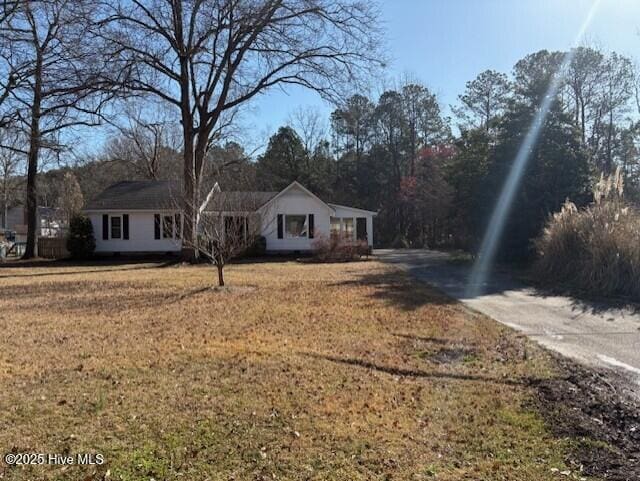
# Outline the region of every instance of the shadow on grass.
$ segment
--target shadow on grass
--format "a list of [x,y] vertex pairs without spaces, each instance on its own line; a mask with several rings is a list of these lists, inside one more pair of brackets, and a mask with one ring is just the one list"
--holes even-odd
[[385,272],[364,274],[355,279],[330,284],[335,287],[373,287],[374,291],[369,297],[382,300],[407,311],[414,310],[426,305],[450,305],[458,302],[438,290],[418,281],[414,280],[400,272]]
[[458,343],[459,341],[454,340],[450,339],[431,337],[418,336],[414,335],[399,333],[390,333],[394,336],[405,339],[416,341],[424,342],[443,346]]
[[482,382],[512,386],[530,386],[539,384],[542,380],[534,378],[499,378],[480,375],[430,371],[426,371],[414,369],[407,369],[381,365],[366,360],[353,358],[348,358],[312,353],[298,353],[300,354],[309,357],[346,365],[358,367],[372,370],[395,376],[404,377],[461,381]]
[[205,292],[212,291],[214,288],[210,285],[190,290],[181,294],[173,296],[167,299],[166,304],[172,304],[197,296],[197,295]]
[[220,286],[213,284],[202,287],[189,290],[180,294],[168,297],[165,302],[167,304],[171,304],[192,298],[200,294],[208,292],[220,294],[229,293],[231,294],[236,293],[250,293],[256,291],[259,287],[256,285],[230,285]]
[[[166,257],[161,258],[157,257],[151,257],[149,258],[118,258],[94,259],[86,261],[53,260],[14,261],[10,262],[0,263],[0,272],[2,268],[60,268],[66,270],[60,270],[43,272],[0,275],[1,278],[40,277],[108,272],[151,269],[169,267],[180,263],[180,260],[176,258],[167,259]],[[65,269],[82,268],[97,267],[93,269],[67,270]]]

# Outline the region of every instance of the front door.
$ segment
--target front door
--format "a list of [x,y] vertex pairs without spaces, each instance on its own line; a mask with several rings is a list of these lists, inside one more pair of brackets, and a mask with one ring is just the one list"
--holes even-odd
[[367,226],[366,218],[364,217],[358,217],[356,220],[356,236],[357,240],[361,240],[368,241],[367,230],[366,224]]

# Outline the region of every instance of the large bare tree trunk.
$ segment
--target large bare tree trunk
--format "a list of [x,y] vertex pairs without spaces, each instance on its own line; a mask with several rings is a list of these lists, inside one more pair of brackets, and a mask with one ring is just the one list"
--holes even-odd
[[184,221],[183,256],[191,261],[197,254],[198,216],[201,178],[208,148],[232,122],[237,109],[255,97],[273,88],[297,85],[319,92],[323,97],[337,100],[344,97],[340,86],[371,78],[372,66],[383,65],[378,59],[380,43],[377,11],[360,0],[202,0],[195,1],[177,0],[112,0],[107,2],[101,35],[124,60],[127,72],[133,73],[126,83],[129,91],[153,96],[179,110],[183,127],[184,171],[183,205]]
[[195,203],[195,192],[196,188],[194,176],[193,142],[192,138],[187,132],[189,129],[185,127],[184,169],[183,174],[184,178],[183,183],[183,205],[184,213],[182,258],[188,262],[196,261],[197,251],[195,247],[197,244],[197,231],[196,218],[198,206]]
[[19,1],[13,13],[15,17],[8,25],[3,25],[3,38],[1,58],[6,59],[15,55],[15,67],[22,79],[9,96],[10,107],[14,108],[16,122],[29,138],[26,195],[27,221],[27,242],[23,259],[35,257],[38,232],[38,188],[37,177],[40,151],[47,149],[60,149],[58,132],[77,126],[91,126],[100,124],[100,112],[113,95],[110,88],[121,83],[118,73],[113,79],[102,74],[111,73],[113,55],[103,55],[96,47],[89,25],[92,20],[92,9],[95,5],[93,0],[50,0],[35,2]]
[[36,256],[36,244],[38,231],[37,200],[37,179],[38,161],[40,146],[40,122],[42,95],[42,57],[39,51],[36,56],[34,94],[31,110],[30,143],[28,157],[26,204],[27,210],[27,239],[25,251],[22,259],[30,259]]

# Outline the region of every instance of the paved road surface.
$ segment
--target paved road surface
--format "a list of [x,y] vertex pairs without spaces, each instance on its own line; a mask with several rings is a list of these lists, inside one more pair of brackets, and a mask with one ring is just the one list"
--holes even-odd
[[594,304],[585,304],[570,298],[558,296],[545,296],[514,280],[504,273],[495,274],[482,286],[484,294],[473,296],[467,294],[467,282],[471,267],[449,263],[445,253],[423,250],[377,250],[376,254],[380,260],[402,267],[419,279],[437,287],[449,295],[462,301],[469,306],[529,336],[545,346],[585,364],[616,370],[629,380],[629,389],[640,395],[640,313]]

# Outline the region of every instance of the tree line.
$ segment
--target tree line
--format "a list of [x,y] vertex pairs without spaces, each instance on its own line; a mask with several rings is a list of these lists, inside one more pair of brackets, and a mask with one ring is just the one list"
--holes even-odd
[[469,81],[452,109],[453,118],[445,117],[435,95],[424,85],[408,82],[373,99],[361,94],[349,97],[328,119],[330,133],[310,147],[293,125],[282,127],[270,140],[267,151],[256,160],[257,182],[264,188],[278,189],[297,178],[328,198],[378,211],[376,236],[381,245],[429,247],[445,246],[476,250],[504,182],[543,101],[548,94],[555,75],[561,79],[561,85],[541,126],[537,143],[532,146],[522,185],[518,189],[500,252],[503,258],[522,259],[532,255],[532,239],[538,235],[546,218],[561,207],[567,197],[579,206],[591,201],[592,188],[602,174],[609,175],[619,167],[625,177],[628,199],[640,200],[638,78],[631,60],[614,52],[606,53],[594,48],[581,47],[568,52],[538,51],[518,61],[510,74],[488,70]]
[[[4,2],[0,19],[0,201],[4,207],[23,199],[30,217],[27,255],[34,253],[35,205],[63,205],[65,173],[73,171],[87,199],[113,181],[125,179],[180,179],[184,184],[187,236],[195,236],[194,211],[215,181],[226,190],[277,190],[297,179],[325,199],[378,211],[375,236],[379,245],[477,248],[503,183],[555,75],[563,67],[561,87],[542,126],[507,226],[503,255],[514,258],[526,256],[546,217],[569,198],[578,205],[588,201],[594,180],[621,167],[630,199],[640,199],[638,96],[638,77],[631,58],[584,46],[568,52],[539,51],[519,60],[510,73],[485,71],[469,82],[448,115],[435,94],[421,82],[407,81],[378,95],[350,94],[382,64],[382,39],[376,11],[366,2],[346,0],[262,0],[258,2],[223,0],[124,0],[104,3],[92,0],[43,0],[28,2]],[[312,89],[337,106],[327,119],[312,110],[299,110],[270,139],[262,153],[255,157],[243,143],[228,141],[242,107],[270,88],[294,84]],[[82,143],[81,137],[106,126],[110,137],[96,156],[73,159],[71,146]]]

